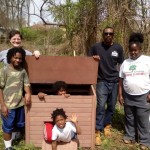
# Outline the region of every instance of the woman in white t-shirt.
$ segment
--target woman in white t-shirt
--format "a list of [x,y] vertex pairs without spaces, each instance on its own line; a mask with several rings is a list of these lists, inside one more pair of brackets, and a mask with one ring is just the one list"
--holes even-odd
[[149,95],[150,87],[150,57],[148,56],[142,55],[141,51],[143,40],[144,42],[143,34],[139,33],[133,33],[130,35],[129,42],[129,53],[130,57],[124,61],[120,68],[119,78],[120,76],[119,84],[119,101],[121,105],[124,105],[125,117],[125,135],[123,139],[124,143],[128,144],[135,143],[136,141],[136,133],[138,132],[139,136],[140,148],[143,149],[150,148],[150,124],[149,120],[150,108],[150,93]]
[[67,117],[67,115],[66,115],[64,110],[62,109],[58,109],[57,107],[57,109],[53,111],[52,116],[53,121],[55,125],[54,126],[52,130],[52,150],[57,150],[57,142],[69,142],[73,139],[75,138],[76,134],[81,134],[81,130],[79,126],[77,120],[77,116],[75,115],[71,115],[73,116],[69,119],[72,121],[66,121]]

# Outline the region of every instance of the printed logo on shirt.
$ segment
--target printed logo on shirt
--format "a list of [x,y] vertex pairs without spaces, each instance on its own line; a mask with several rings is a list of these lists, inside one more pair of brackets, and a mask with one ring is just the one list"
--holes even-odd
[[137,65],[136,67],[136,65],[131,65],[129,68],[129,70],[133,71],[136,70]]
[[132,65],[129,67],[129,71],[131,72],[125,72],[125,76],[127,77],[132,76],[133,77],[137,76],[141,76],[145,75],[145,72],[142,70],[137,70],[137,66],[136,65]]
[[113,51],[111,55],[114,57],[118,57],[118,52],[117,51]]

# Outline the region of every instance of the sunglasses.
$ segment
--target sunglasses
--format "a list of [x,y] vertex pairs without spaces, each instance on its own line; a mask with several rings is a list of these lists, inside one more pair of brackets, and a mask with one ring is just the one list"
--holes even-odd
[[114,35],[114,33],[112,32],[104,32],[104,35]]

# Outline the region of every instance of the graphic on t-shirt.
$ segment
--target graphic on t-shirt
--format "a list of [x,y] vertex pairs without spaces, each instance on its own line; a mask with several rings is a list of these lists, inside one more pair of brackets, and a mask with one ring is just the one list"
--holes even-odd
[[118,57],[118,52],[117,51],[113,51],[111,55],[115,57]]
[[132,65],[129,67],[129,71],[130,69],[133,73],[134,69],[135,71],[137,66],[136,65]]

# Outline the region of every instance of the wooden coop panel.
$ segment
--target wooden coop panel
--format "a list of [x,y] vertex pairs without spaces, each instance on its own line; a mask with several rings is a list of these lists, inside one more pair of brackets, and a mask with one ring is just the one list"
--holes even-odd
[[97,68],[98,64],[93,58],[89,57],[83,57],[55,56],[40,56],[40,58],[38,59],[36,59],[31,56],[26,56],[26,60],[27,62],[26,66],[29,76],[31,84],[32,83],[53,83],[56,81],[60,80],[64,81],[68,84],[95,84],[97,79]]

